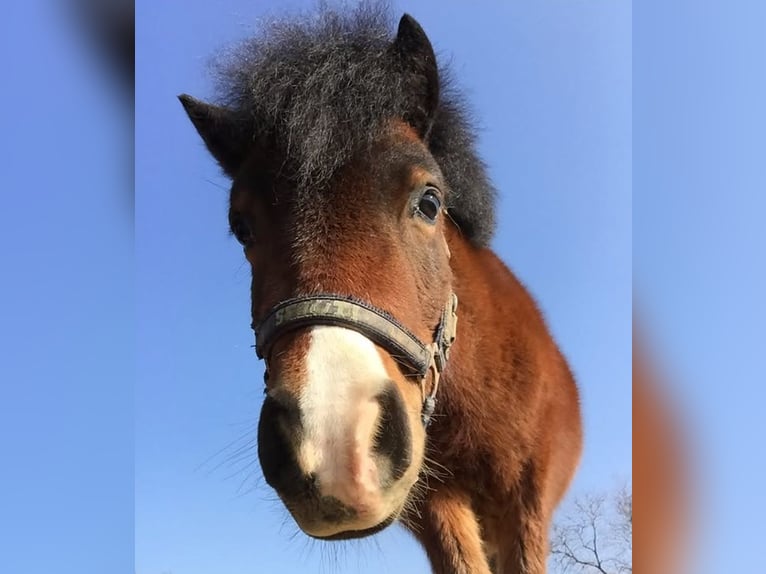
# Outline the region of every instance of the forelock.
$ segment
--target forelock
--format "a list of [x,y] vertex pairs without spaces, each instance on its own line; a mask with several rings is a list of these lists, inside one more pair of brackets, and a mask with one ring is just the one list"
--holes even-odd
[[[262,21],[255,36],[222,54],[214,64],[219,103],[235,109],[248,119],[246,129],[252,130],[252,140],[269,141],[284,163],[282,175],[292,179],[299,193],[320,193],[335,173],[357,153],[369,151],[388,121],[406,116],[408,101],[402,76],[390,54],[390,47],[395,35],[395,24],[388,6],[378,3],[364,3],[353,8],[339,8],[336,12],[324,4],[315,14]],[[466,236],[479,246],[488,243],[493,232],[494,190],[487,176],[485,167],[475,151],[475,134],[458,94],[448,83],[446,70],[440,69],[442,97],[427,144],[451,190],[449,204],[451,214]]]

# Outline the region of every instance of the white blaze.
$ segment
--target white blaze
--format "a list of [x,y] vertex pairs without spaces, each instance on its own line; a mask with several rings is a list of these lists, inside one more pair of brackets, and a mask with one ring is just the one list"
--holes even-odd
[[303,440],[298,455],[298,462],[304,471],[317,473],[321,495],[333,496],[362,513],[375,513],[380,502],[378,470],[371,456],[380,407],[376,397],[385,389],[389,376],[374,344],[361,334],[345,328],[332,326],[318,326],[311,330],[309,347],[306,360],[306,379],[299,402],[304,430]]

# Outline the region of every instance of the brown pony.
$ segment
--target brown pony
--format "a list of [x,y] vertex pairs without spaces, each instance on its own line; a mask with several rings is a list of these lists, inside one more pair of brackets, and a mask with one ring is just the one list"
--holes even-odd
[[494,190],[475,151],[475,137],[461,101],[449,84],[421,27],[410,16],[402,16],[395,36],[386,10],[368,6],[342,15],[323,8],[315,19],[274,22],[223,61],[218,72],[222,100],[213,106],[183,94],[181,102],[211,154],[232,180],[229,223],[252,268],[252,317],[259,355],[265,360],[265,396],[259,424],[258,443],[262,472],[303,531],[315,538],[331,540],[368,536],[398,520],[422,543],[436,574],[545,573],[551,515],[572,479],[581,452],[581,425],[576,384],[536,305],[521,283],[488,247],[493,231]]

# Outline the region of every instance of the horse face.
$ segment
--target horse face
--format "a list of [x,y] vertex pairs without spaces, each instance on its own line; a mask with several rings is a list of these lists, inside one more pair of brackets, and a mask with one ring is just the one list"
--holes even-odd
[[[233,185],[230,214],[232,230],[245,245],[245,253],[252,267],[252,316],[256,325],[279,301],[308,294],[329,293],[354,296],[390,313],[423,341],[430,343],[451,289],[449,254],[444,236],[445,187],[437,165],[413,130],[398,124],[374,149],[341,170],[321,194],[300,194],[276,176],[268,176],[257,161],[243,170]],[[264,402],[259,425],[259,456],[266,481],[275,489],[302,529],[316,538],[347,538],[368,535],[390,524],[402,512],[419,476],[424,457],[425,433],[421,419],[423,397],[420,383],[388,352],[355,330],[333,326],[309,326],[281,336],[270,349]]]
[[[442,209],[447,191],[436,163],[423,142],[433,124],[440,91],[436,61],[431,44],[419,24],[406,14],[399,22],[396,38],[384,49],[377,39],[366,56],[367,66],[360,66],[358,43],[333,44],[327,58],[297,57],[289,44],[291,66],[277,66],[282,73],[293,73],[292,81],[274,82],[274,70],[267,59],[247,57],[248,69],[243,101],[251,102],[256,84],[266,87],[253,107],[220,108],[183,95],[180,99],[211,154],[234,181],[230,209],[231,229],[244,245],[252,270],[252,319],[257,325],[278,302],[298,296],[325,293],[353,296],[388,312],[422,341],[431,342],[452,288]],[[331,326],[309,326],[282,336],[269,347],[267,390],[259,425],[259,455],[264,475],[304,531],[318,538],[344,538],[367,535],[389,524],[401,513],[418,479],[424,457],[425,433],[421,420],[423,396],[419,380],[413,380],[391,354],[354,330]],[[312,185],[305,176],[317,156],[326,156],[320,184]],[[386,118],[407,118],[407,123],[397,120],[383,127]]]

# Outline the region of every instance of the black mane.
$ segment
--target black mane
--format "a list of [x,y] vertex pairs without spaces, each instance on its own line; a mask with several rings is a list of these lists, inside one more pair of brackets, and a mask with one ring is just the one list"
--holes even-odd
[[[387,51],[393,40],[395,27],[388,8],[378,4],[364,4],[354,9],[335,11],[323,6],[315,15],[273,21],[262,25],[258,35],[224,55],[215,66],[220,103],[248,117],[248,129],[271,138],[294,167],[294,177],[303,190],[319,188],[360,149],[366,149],[380,134],[382,122],[393,117],[404,117],[408,103],[401,76],[393,66]],[[450,188],[449,213],[467,238],[477,245],[487,246],[494,231],[494,189],[475,148],[476,138],[468,113],[458,94],[450,85],[447,70],[440,66],[440,100],[427,143]]]

